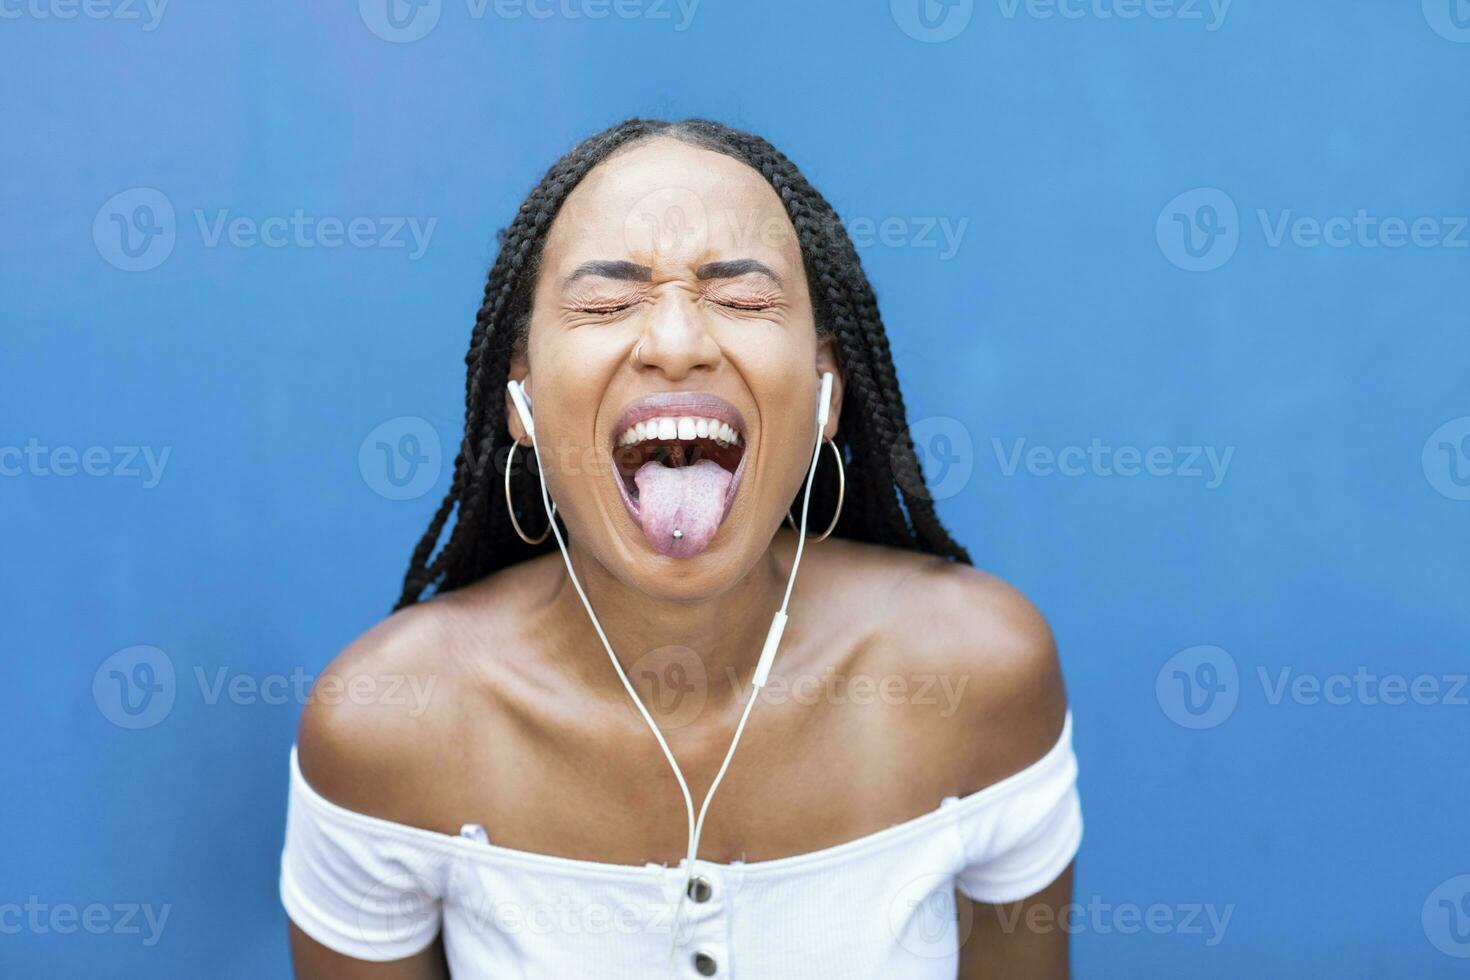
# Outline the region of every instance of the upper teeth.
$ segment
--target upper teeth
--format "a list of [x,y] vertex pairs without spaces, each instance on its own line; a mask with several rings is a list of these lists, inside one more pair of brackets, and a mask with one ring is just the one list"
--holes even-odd
[[634,445],[646,440],[668,441],[672,440],[689,441],[699,438],[710,438],[722,445],[739,444],[741,440],[739,433],[726,423],[710,418],[685,416],[652,418],[638,423],[624,431],[617,439],[618,447]]

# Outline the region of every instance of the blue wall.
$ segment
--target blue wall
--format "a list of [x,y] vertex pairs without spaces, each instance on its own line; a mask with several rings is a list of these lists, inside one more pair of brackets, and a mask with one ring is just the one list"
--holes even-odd
[[[410,549],[449,478],[437,449],[459,438],[463,351],[495,235],[544,168],[577,138],[629,114],[707,115],[764,133],[802,165],[862,241],[943,515],[982,565],[1015,582],[1048,613],[1060,641],[1075,709],[1088,835],[1078,870],[1077,975],[1455,976],[1470,955],[1469,690],[1456,690],[1470,639],[1470,342],[1467,338],[1470,3],[1168,0],[956,1],[826,4],[668,0],[562,0],[544,20],[502,0],[428,0],[417,20],[389,19],[384,2],[200,4],[94,0],[93,17],[64,0],[2,0],[0,30],[0,277],[0,528],[6,683],[0,686],[0,975],[273,977],[288,973],[283,916],[275,896],[288,750],[301,704],[293,685],[386,611]],[[275,248],[250,238],[299,212],[313,224]],[[320,217],[370,219],[350,245]],[[385,472],[378,441],[422,461]]]

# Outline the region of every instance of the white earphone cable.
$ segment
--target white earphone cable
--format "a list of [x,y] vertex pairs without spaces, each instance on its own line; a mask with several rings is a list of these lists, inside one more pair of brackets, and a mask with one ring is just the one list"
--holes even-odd
[[533,422],[528,418],[529,406],[524,407],[524,393],[511,381],[513,399],[531,438],[536,461],[542,500],[571,581],[622,684],[657,741],[676,778],[685,803],[689,843],[686,860],[685,883],[676,902],[671,933],[670,961],[678,943],[678,928],[684,900],[694,872],[699,839],[711,801],[731,762],[760,690],[764,685],[787,619],[787,611],[805,544],[810,498],[827,418],[831,384],[830,375],[824,375],[821,387],[817,437],[804,493],[801,523],[792,567],[781,606],[774,618],[752,680],[754,689],[747,701],[724,759],[704,799],[696,819],[690,790],[683,774],[661,731],[629,680],[606,635],[575,572],[564,539],[555,519],[556,510],[548,491]]
[[536,441],[533,433],[532,440],[537,462],[540,486],[544,505],[551,516],[551,526],[572,583],[605,649],[620,680],[657,740],[676,777],[689,814],[689,833],[693,835],[694,825],[692,798],[686,782],[662,733],[642,702],[613,651],[600,623],[594,612],[572,565],[563,537],[555,519],[554,505],[550,501]]
[[[692,875],[705,818],[714,794],[726,773],[765,678],[759,663],[753,681],[754,689],[747,701],[724,759],[709,789],[702,805],[691,837],[687,861],[688,875]],[[792,568],[777,619],[784,624],[786,614],[804,547],[811,490],[822,443],[822,434],[820,426],[811,466],[808,471],[803,502],[802,516]],[[677,930],[684,899],[688,891],[687,885],[680,893],[674,916],[673,934],[677,937]]]

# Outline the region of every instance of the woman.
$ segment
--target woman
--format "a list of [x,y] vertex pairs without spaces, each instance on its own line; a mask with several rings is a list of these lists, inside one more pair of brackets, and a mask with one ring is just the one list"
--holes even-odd
[[[352,644],[325,672],[339,689],[431,691],[427,707],[401,698],[313,698],[298,734],[281,886],[300,977],[843,977],[1066,976],[1065,910],[1081,828],[1067,706],[1052,639],[1043,619],[1017,591],[976,570],[936,517],[922,481],[875,298],[836,214],[787,159],[760,138],[713,123],[631,120],[586,140],[548,171],[503,236],[467,353],[466,431],[449,491],[413,555],[396,613]],[[784,632],[769,629],[778,608],[790,615]]]

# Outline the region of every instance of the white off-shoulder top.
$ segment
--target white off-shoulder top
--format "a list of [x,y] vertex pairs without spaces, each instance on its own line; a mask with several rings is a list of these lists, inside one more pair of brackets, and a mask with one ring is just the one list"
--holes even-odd
[[467,825],[458,837],[386,821],[342,808],[317,794],[301,775],[294,747],[280,894],[289,917],[314,940],[349,957],[377,962],[407,957],[427,947],[442,932],[449,968],[455,977],[645,980],[655,977],[695,978],[952,980],[971,921],[954,902],[954,889],[977,902],[998,903],[1029,897],[1057,879],[1081,844],[1082,825],[1069,713],[1057,744],[1023,771],[965,797],[946,797],[937,809],[864,837],[809,853],[748,863],[696,861],[674,938],[673,909],[687,878],[682,865],[621,865],[565,858],[496,846],[479,825]]

